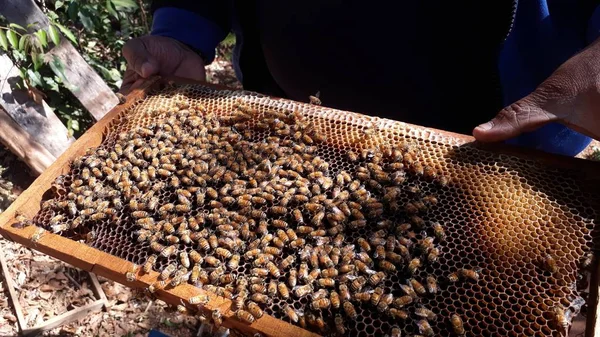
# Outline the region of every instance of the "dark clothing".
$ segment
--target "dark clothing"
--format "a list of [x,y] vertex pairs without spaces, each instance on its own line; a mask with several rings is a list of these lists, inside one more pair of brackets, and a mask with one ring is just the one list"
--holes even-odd
[[[201,50],[209,62],[214,56],[214,41],[221,39],[232,29],[236,34],[238,43],[235,54],[237,73],[246,89],[302,101],[319,91],[322,102],[327,106],[467,134],[477,125],[490,119],[505,105],[529,93],[559,65],[585,45],[589,21],[595,8],[591,1],[570,1],[564,6],[561,1],[529,0],[529,4],[519,4],[515,1],[462,1],[421,1],[377,2],[327,0],[287,1],[263,0],[253,1],[155,1],[154,9],[178,8],[195,13],[203,28],[183,41]],[[545,141],[533,146],[553,152],[572,152],[590,140],[561,126],[560,133],[580,141],[566,150],[557,147],[544,148]],[[538,49],[529,50],[528,44],[543,48],[538,38],[552,39],[557,38],[570,41],[551,41],[557,46],[546,55],[539,55]],[[157,34],[178,38],[177,34],[164,33],[159,12],[155,21]],[[550,16],[547,2],[556,3],[558,13]],[[538,61],[541,65],[523,63],[531,59]],[[185,29],[183,21],[174,31]],[[513,72],[527,72],[523,76]],[[217,33],[202,35],[208,31]],[[521,26],[523,31],[514,31]]]

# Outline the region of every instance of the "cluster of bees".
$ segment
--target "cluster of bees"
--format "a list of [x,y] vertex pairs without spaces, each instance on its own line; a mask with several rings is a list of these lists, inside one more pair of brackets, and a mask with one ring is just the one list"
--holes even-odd
[[[159,271],[158,281],[149,288],[150,292],[188,282],[231,300],[237,319],[250,323],[263,316],[263,310],[276,299],[309,299],[306,308],[298,309],[286,304],[278,314],[305,328],[326,333],[329,321],[339,335],[348,333],[347,321],[357,319],[357,305],[366,304],[396,322],[389,334],[400,337],[402,326],[414,324],[420,336],[432,336],[434,332],[430,322],[441,318],[436,313],[420,303],[420,299],[438,293],[438,279],[433,275],[422,276],[426,266],[437,261],[440,253],[437,244],[446,238],[443,224],[424,220],[424,215],[439,202],[436,196],[423,194],[416,185],[407,183],[411,177],[421,177],[443,188],[449,181],[435,169],[418,162],[419,149],[409,143],[346,152],[344,160],[350,163],[351,170],[334,169],[318,153],[326,140],[310,121],[295,111],[283,112],[267,109],[260,112],[239,102],[230,115],[217,115],[180,100],[176,107],[145,112],[151,119],[162,121],[118,134],[111,146],[92,149],[72,163],[72,168],[77,170],[65,184],[65,177],[59,177],[53,187],[68,190],[64,196],[44,202],[41,209],[53,211],[48,227],[55,233],[72,231],[81,226],[86,229],[88,243],[96,240],[96,227],[122,221],[120,215],[125,214],[133,229],[131,240],[147,246],[149,256],[140,268],[146,273]],[[446,276],[444,282],[478,281],[478,270],[459,269]],[[465,335],[462,316],[453,314],[443,318],[456,336]],[[385,285],[392,275],[399,276],[401,295]],[[193,306],[207,304],[208,296],[191,297],[188,302]],[[211,319],[217,327],[222,323],[222,313],[214,311]],[[126,275],[130,281],[135,280],[135,270]],[[355,233],[369,233],[362,238]]]

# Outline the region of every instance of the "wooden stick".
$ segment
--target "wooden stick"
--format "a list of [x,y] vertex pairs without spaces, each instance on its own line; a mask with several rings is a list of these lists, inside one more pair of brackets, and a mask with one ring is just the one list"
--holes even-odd
[[107,309],[108,301],[106,296],[99,282],[97,277],[94,273],[90,273],[88,272],[89,277],[91,281],[92,287],[92,289],[97,298],[103,301],[104,301],[104,310],[106,310]]
[[2,273],[4,277],[5,283],[8,290],[9,298],[12,303],[15,314],[18,324],[20,330],[23,331],[26,327],[25,321],[22,308],[19,302],[19,298],[15,290],[14,284],[5,259],[4,255],[0,250],[0,265]]
[[2,109],[0,109],[0,123],[3,127],[0,131],[0,142],[28,166],[36,175],[40,174],[57,159],[45,148],[37,142],[24,130]]
[[63,324],[71,322],[79,319],[85,316],[91,312],[96,312],[101,311],[101,309],[104,304],[104,300],[96,300],[96,301],[81,307],[71,310],[60,315],[54,317],[32,328],[22,329],[22,336],[32,336],[40,334],[40,333],[54,328]]
[[[63,41],[52,49],[49,54],[56,56],[65,64],[65,76],[70,87],[68,88],[97,121],[100,119],[112,108],[117,104],[119,100],[111,89],[84,59],[70,42],[63,38]],[[25,27],[29,24],[33,23],[37,23],[36,28],[47,28],[49,24],[48,18],[38,7],[33,0],[0,0],[0,6],[2,9],[2,14],[9,22],[19,24]]]

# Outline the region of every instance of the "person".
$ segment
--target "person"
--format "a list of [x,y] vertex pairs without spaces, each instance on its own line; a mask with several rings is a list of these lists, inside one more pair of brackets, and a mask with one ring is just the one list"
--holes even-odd
[[152,75],[171,75],[205,81],[205,66],[213,61],[216,47],[231,30],[236,36],[233,60],[236,75],[245,89],[304,102],[318,91],[324,106],[383,117],[459,133],[471,133],[480,142],[504,142],[574,157],[594,139],[600,138],[600,12],[597,1],[582,0],[470,1],[459,2],[447,1],[349,1],[329,0],[282,1],[269,0],[247,1],[207,1],[159,0],[152,3],[153,25],[151,34],[128,41],[122,51],[128,63],[122,89],[130,90]]

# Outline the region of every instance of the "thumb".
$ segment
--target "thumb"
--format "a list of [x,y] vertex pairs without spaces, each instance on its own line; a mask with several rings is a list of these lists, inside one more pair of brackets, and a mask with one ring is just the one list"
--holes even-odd
[[150,77],[159,73],[159,65],[157,60],[151,55],[146,46],[143,39],[138,38],[128,41],[123,48],[123,55],[127,61],[129,66],[139,75],[144,78]]
[[492,120],[476,127],[473,131],[473,135],[478,141],[485,142],[492,142],[501,141],[515,137],[523,133],[534,130],[548,123],[558,120],[558,117],[546,110],[549,104],[545,98],[535,92],[528,96],[502,109]]

